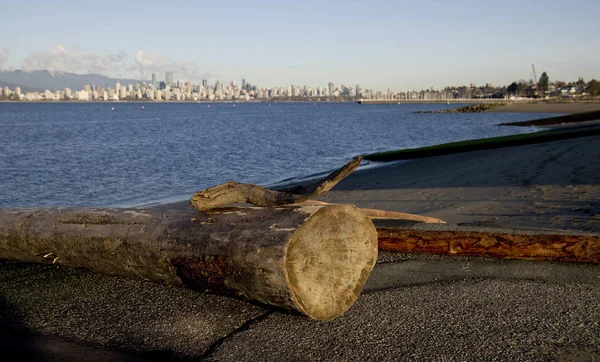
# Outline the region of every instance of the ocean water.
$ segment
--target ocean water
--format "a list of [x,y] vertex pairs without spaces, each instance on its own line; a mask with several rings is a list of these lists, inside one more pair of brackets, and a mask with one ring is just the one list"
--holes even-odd
[[178,103],[0,103],[0,207],[77,205],[82,206],[126,206],[187,199],[196,191],[230,180],[264,185],[332,170],[339,167],[356,155],[380,151],[418,147],[462,140],[529,132],[536,129],[496,126],[500,122],[528,120],[548,116],[543,114],[497,113],[455,114],[413,114],[417,110],[440,109],[458,105],[361,105],[351,103]]

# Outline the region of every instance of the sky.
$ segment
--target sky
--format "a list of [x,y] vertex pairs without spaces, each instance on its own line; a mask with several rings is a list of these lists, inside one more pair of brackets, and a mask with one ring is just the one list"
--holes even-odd
[[520,79],[531,80],[533,63],[539,77],[544,70],[552,80],[600,79],[600,0],[513,0],[493,1],[489,0],[337,1],[236,1],[150,1],[124,0],[28,1],[0,0],[0,70],[22,69],[28,71],[41,69],[80,73],[97,73],[120,78],[150,79],[153,72],[163,81],[165,71],[173,71],[175,79],[198,81],[203,79],[241,82],[241,77],[260,87],[297,85],[324,86],[329,82],[379,90],[403,91],[470,83],[504,85]]

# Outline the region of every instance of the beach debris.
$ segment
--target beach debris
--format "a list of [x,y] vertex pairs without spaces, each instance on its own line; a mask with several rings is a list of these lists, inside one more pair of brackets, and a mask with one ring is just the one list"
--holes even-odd
[[[48,208],[18,209],[0,209],[0,258],[57,265],[85,269],[101,273],[151,281],[184,287],[202,292],[207,291],[292,311],[296,311],[316,320],[329,320],[342,314],[356,301],[377,259],[377,233],[372,221],[353,205],[295,206],[260,208],[233,208],[199,212],[192,209],[178,210],[144,209],[144,218],[126,209]],[[121,223],[98,223],[82,229],[74,220],[95,217],[99,212]],[[65,216],[74,215],[69,224],[59,221]]]
[[[327,192],[358,168],[363,157],[357,157],[324,178],[311,184],[298,186],[278,191],[251,184],[244,184],[236,182],[228,182],[201,191],[193,195],[189,201],[192,207],[198,210],[205,211],[231,204],[249,203],[256,206],[267,207],[295,204],[308,205],[332,205],[328,203],[311,199]],[[446,223],[442,220],[435,218],[400,212],[371,209],[359,209],[366,215],[372,219],[412,220],[427,223]]]
[[189,200],[191,206],[198,210],[210,210],[219,207],[231,204],[247,203],[258,206],[264,207],[288,205],[302,202],[327,192],[343,179],[352,173],[360,164],[363,158],[359,156],[346,164],[323,179],[311,184],[298,186],[288,190],[280,191],[274,190],[251,184],[246,184],[235,182],[229,182],[197,192]]
[[540,230],[534,233],[529,230],[519,231],[519,229],[500,229],[494,230],[490,228],[484,230],[464,226],[445,229],[440,225],[430,230],[419,228],[389,228],[377,227],[379,251],[447,255],[480,256],[508,259],[545,260],[600,264],[600,236],[591,234],[584,234],[562,233],[558,230]]

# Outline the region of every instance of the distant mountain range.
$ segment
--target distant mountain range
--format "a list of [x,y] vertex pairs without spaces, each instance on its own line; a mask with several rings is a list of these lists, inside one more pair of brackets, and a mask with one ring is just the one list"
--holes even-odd
[[22,92],[43,91],[46,89],[53,90],[62,90],[65,88],[69,88],[73,90],[78,90],[83,89],[84,85],[92,85],[99,86],[103,88],[115,88],[116,81],[119,80],[122,85],[136,84],[140,80],[130,79],[117,79],[97,74],[80,74],[64,72],[50,72],[46,70],[42,70],[27,72],[20,70],[12,71],[0,71],[0,86],[7,86],[13,90],[16,85],[21,86]]

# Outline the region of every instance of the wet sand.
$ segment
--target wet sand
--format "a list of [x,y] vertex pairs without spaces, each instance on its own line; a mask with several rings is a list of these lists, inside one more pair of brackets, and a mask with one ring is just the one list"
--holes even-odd
[[472,223],[482,225],[551,228],[593,231],[600,231],[600,135],[537,144],[468,152],[404,162],[353,174],[320,199],[324,201],[338,203],[352,203],[362,207],[406,212],[440,218],[451,223]]
[[600,101],[578,102],[571,102],[567,101],[561,102],[551,102],[537,101],[539,102],[521,103],[513,103],[503,107],[490,110],[490,112],[507,112],[530,113],[554,113],[567,114],[600,110]]

